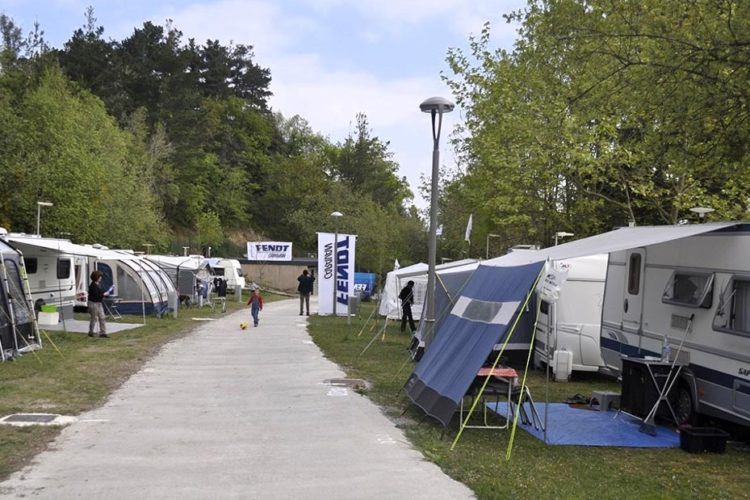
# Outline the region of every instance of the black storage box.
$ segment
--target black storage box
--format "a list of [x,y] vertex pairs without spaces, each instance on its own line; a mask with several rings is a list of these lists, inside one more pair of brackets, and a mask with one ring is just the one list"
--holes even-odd
[[726,447],[726,442],[729,437],[728,433],[720,429],[708,427],[702,427],[682,426],[680,429],[680,447],[684,450],[691,453],[697,453],[706,452],[724,454]]

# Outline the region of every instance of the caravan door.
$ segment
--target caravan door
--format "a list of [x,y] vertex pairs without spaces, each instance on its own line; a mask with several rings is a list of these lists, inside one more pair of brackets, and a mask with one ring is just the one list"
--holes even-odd
[[643,303],[645,256],[645,248],[638,248],[626,251],[626,275],[623,306],[622,321],[623,332],[639,334],[641,330]]

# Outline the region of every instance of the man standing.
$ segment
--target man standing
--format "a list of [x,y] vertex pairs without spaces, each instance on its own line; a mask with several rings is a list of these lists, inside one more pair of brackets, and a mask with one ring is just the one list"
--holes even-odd
[[298,289],[300,300],[300,311],[299,315],[303,315],[303,306],[306,307],[306,313],[309,317],[310,296],[313,291],[313,284],[315,280],[314,276],[305,269],[298,278],[299,286],[298,284]]
[[411,306],[414,302],[414,295],[413,293],[414,281],[410,280],[404,288],[403,288],[399,294],[399,299],[401,300],[402,308],[401,332],[404,332],[407,320],[408,318],[409,325],[412,332],[416,330],[412,314]]
[[113,287],[106,291],[102,290],[101,283],[104,276],[100,271],[96,270],[91,273],[91,282],[88,291],[88,310],[90,317],[88,336],[95,337],[94,328],[98,322],[99,328],[99,337],[104,338],[110,338],[106,331],[106,319],[103,304],[104,297],[109,295],[112,291]]

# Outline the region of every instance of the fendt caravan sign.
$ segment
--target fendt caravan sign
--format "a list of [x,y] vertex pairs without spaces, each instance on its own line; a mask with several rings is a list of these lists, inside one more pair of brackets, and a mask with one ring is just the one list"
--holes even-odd
[[292,261],[292,242],[247,242],[247,259],[253,261]]
[[336,305],[336,315],[345,316],[348,310],[350,294],[354,293],[354,279],[356,235],[327,233],[318,233],[318,292],[319,314],[324,315],[333,314],[334,296]]

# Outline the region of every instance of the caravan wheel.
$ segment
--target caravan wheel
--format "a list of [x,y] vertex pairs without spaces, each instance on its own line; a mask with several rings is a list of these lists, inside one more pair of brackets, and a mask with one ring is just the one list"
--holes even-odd
[[677,419],[676,423],[678,426],[684,424],[695,424],[695,414],[693,404],[693,400],[689,385],[682,380],[677,387],[671,403]]

